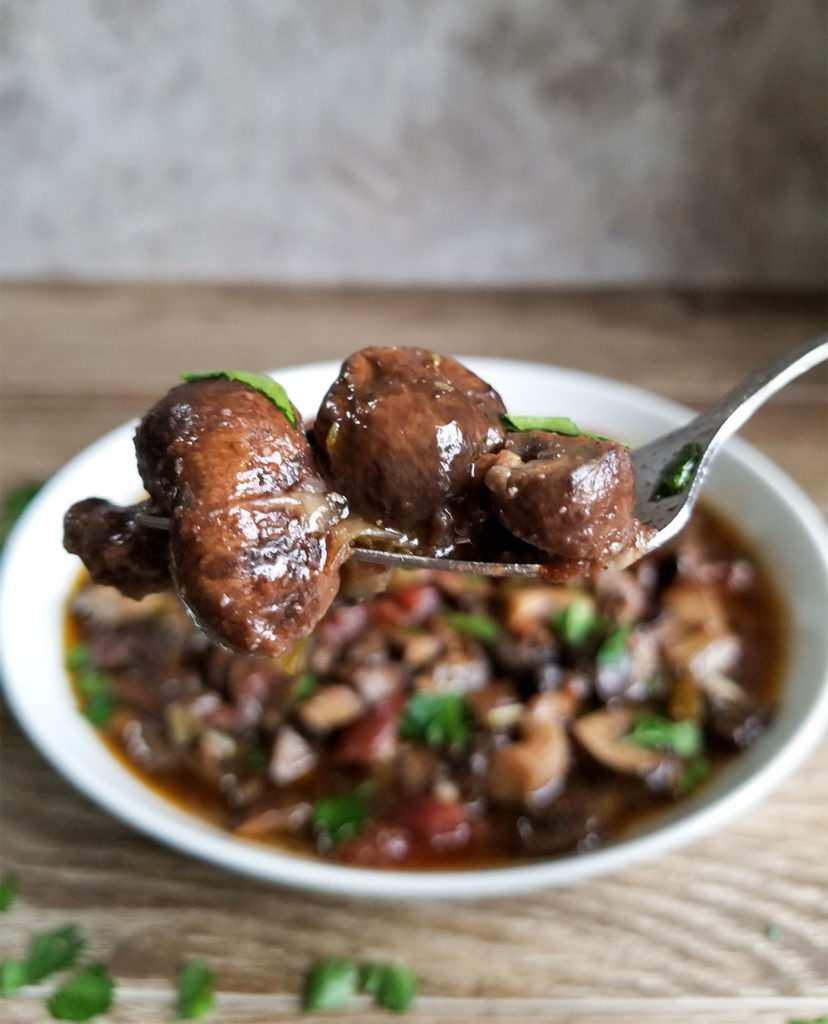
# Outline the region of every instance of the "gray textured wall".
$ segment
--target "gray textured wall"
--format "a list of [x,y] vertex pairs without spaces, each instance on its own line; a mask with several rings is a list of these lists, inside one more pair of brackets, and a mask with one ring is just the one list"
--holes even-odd
[[2,30],[2,272],[6,277],[167,278],[333,282],[610,284],[821,285],[825,282],[825,3],[815,0],[218,0],[4,0]]

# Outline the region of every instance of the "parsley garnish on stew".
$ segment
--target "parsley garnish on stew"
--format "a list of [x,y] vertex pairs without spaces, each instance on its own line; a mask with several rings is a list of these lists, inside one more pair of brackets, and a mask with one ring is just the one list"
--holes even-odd
[[295,685],[294,698],[297,702],[303,702],[310,698],[318,686],[318,677],[313,672],[307,671],[301,674],[297,677]]
[[448,611],[443,615],[444,621],[459,632],[470,636],[483,643],[493,643],[497,638],[500,631],[498,624],[495,619],[487,615],[470,613],[459,611]]
[[690,758],[678,779],[678,789],[681,794],[688,794],[709,777],[712,767],[709,761],[701,755],[697,755]]
[[332,845],[337,845],[354,837],[362,831],[368,822],[370,815],[369,807],[364,794],[358,790],[351,793],[317,800],[313,806],[311,821],[314,828],[318,834]]
[[627,623],[617,627],[603,640],[596,655],[596,662],[598,666],[618,665],[629,655],[629,639],[632,629]]
[[562,641],[569,647],[576,647],[581,645],[595,633],[600,625],[600,618],[591,599],[584,594],[579,594],[574,597],[567,606],[554,614],[551,620],[551,624]]
[[417,692],[410,697],[404,709],[399,730],[401,738],[422,741],[433,747],[458,746],[464,744],[468,738],[469,730],[469,711],[465,699],[457,693]]
[[535,430],[556,433],[568,436],[582,436],[601,441],[613,441],[613,439],[584,431],[577,426],[570,417],[554,417],[520,416],[509,414],[502,414],[501,419],[506,427],[516,432],[526,432]]
[[655,715],[640,714],[636,719],[632,729],[625,737],[627,741],[644,748],[665,750],[684,758],[695,758],[701,753],[703,742],[702,732],[698,723],[690,719],[676,721]]
[[245,384],[261,393],[271,401],[286,417],[293,428],[297,430],[297,420],[292,404],[284,388],[274,380],[265,374],[231,370],[222,370],[185,373],[180,375],[182,379],[189,382],[212,379],[224,379]]
[[665,467],[650,498],[655,501],[684,492],[691,484],[695,476],[702,454],[702,448],[698,443],[692,442],[682,447]]

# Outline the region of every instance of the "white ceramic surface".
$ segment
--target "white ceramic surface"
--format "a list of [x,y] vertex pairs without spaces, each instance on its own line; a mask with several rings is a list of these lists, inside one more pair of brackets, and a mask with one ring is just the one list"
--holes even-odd
[[[62,550],[62,514],[73,501],[93,494],[128,503],[142,492],[131,449],[134,424],[127,424],[96,442],[55,475],[36,498],[9,539],[0,572],[0,656],[7,700],[28,736],[60,773],[103,807],[136,828],[184,852],[269,881],[356,896],[415,898],[486,896],[572,882],[623,868],[675,847],[727,823],[794,770],[816,744],[828,721],[828,533],[821,515],[804,493],[770,461],[740,441],[732,442],[712,469],[705,494],[716,507],[737,523],[763,559],[778,588],[786,610],[788,638],[787,666],[781,703],[772,727],[755,747],[734,762],[700,794],[640,832],[603,850],[522,866],[474,871],[394,872],[342,867],[295,856],[225,834],[161,799],[113,759],[73,702],[63,664],[62,624],[67,593],[79,570],[79,561]],[[690,411],[641,390],[584,373],[508,360],[463,358],[465,362],[496,387],[513,413],[568,415],[586,429],[600,429],[635,445],[687,420]],[[338,368],[335,362],[274,372],[300,409],[311,415]]]

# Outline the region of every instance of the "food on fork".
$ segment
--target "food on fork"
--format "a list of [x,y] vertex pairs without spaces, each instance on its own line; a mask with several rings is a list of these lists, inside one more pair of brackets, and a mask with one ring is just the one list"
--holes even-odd
[[[337,594],[339,560],[331,527],[347,513],[342,497],[328,491],[317,472],[299,414],[291,406],[281,409],[263,393],[242,382],[220,378],[188,381],[176,387],[150,409],[138,427],[135,444],[139,470],[156,515],[169,517],[169,532],[153,531],[165,538],[171,580],[198,625],[232,649],[276,655],[288,652],[312,629]],[[138,585],[123,577],[103,578],[108,551],[124,547],[119,523],[107,538],[94,515],[82,518],[88,503],[79,503],[66,514],[67,547],[82,555],[93,578],[134,595]],[[136,577],[146,576],[143,545],[134,544]],[[101,548],[96,552],[89,533],[97,529]],[[78,534],[85,535],[86,544],[74,542]],[[126,512],[126,521],[135,523],[134,514]]]
[[379,525],[385,525],[410,537],[420,552],[443,555],[458,554],[478,545],[484,525],[491,515],[477,462],[481,455],[502,447],[504,431],[501,416],[507,411],[497,391],[454,359],[417,348],[373,347],[356,352],[344,362],[339,375],[323,399],[315,424],[315,450],[320,467],[331,488],[347,496],[351,512]]
[[[204,632],[233,650],[276,656],[286,654],[310,633],[340,591],[340,572],[356,540],[385,550],[496,561],[499,556],[549,564],[549,578],[564,579],[595,574],[634,548],[640,526],[634,518],[634,480],[628,451],[619,443],[582,435],[570,420],[544,421],[551,429],[521,431],[519,418],[507,416],[501,397],[488,383],[453,359],[418,348],[374,347],[350,355],[322,402],[310,442],[301,417],[279,385],[266,376],[233,371],[189,375],[145,414],[134,439],[138,466],[149,500],[121,509],[99,498],[79,502],[66,513],[64,546],[81,557],[93,578],[135,598],[172,585]],[[369,597],[376,582],[351,571],[342,597]]]
[[512,534],[552,555],[584,564],[586,570],[579,575],[589,575],[593,566],[599,569],[630,548],[638,526],[634,516],[635,500],[633,467],[628,449],[618,442],[594,437],[565,435],[542,430],[506,434],[503,447],[484,476],[494,509],[501,522]]

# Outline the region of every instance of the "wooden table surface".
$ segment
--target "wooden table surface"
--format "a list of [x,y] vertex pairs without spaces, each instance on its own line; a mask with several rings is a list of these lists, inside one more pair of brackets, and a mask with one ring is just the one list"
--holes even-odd
[[[183,857],[117,822],[74,790],[45,763],[5,713],[2,725],[2,869],[19,875],[21,896],[3,919],[3,957],[20,955],[34,932],[75,921],[88,938],[90,954],[107,962],[119,986],[111,1022],[172,1021],[172,981],[182,961],[203,957],[215,971],[218,996],[212,1022],[390,1019],[363,1001],[348,1011],[302,1016],[297,1001],[305,969],[326,954],[403,961],[419,973],[422,994],[407,1020],[432,1024],[545,1021],[585,1024],[725,1021],[729,1024],[773,1024],[828,1014],[828,743],[772,795],[713,835],[652,863],[578,886],[485,901],[404,903],[360,901],[290,891]],[[45,477],[97,436],[145,409],[184,369],[225,366],[259,369],[339,357],[370,343],[415,344],[458,354],[502,354],[594,371],[650,388],[701,408],[763,359],[825,329],[822,297],[705,297],[662,293],[589,296],[530,293],[356,293],[147,286],[107,288],[8,286],[2,296],[3,400],[2,486]],[[756,415],[742,433],[790,473],[825,511],[828,506],[826,462],[826,375],[818,369],[794,383]],[[45,1019],[43,986],[0,1001],[0,1019],[27,1024]]]

